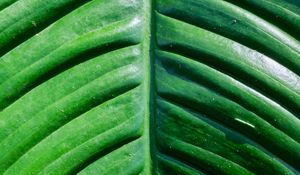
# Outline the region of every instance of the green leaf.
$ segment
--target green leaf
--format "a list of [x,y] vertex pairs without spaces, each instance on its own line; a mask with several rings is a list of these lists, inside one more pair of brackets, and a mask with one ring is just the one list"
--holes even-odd
[[287,175],[300,174],[300,1],[294,0],[109,0],[1,0],[0,7],[0,174],[15,175],[43,174],[47,175],[74,174],[84,175],[175,174],[194,175],[198,174],[241,175],[259,174],[264,175]]

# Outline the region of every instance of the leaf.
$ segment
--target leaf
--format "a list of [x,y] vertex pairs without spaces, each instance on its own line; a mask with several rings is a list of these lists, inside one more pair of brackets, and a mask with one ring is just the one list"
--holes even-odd
[[294,0],[155,0],[115,0],[111,1],[99,0],[88,1],[62,0],[1,0],[0,8],[0,174],[11,175],[42,174],[48,175],[69,174],[78,174],[82,175],[103,174],[111,175],[128,174],[221,174],[233,175],[264,174],[300,174],[300,168],[300,35],[300,3]]

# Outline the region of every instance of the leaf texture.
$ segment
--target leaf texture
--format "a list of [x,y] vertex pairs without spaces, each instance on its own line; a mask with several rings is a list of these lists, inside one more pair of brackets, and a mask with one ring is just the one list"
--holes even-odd
[[294,0],[180,0],[81,0],[2,0],[0,6],[0,174],[11,175],[43,174],[47,175],[74,174],[84,175],[175,174],[200,175],[209,174],[228,175],[273,174],[292,175],[300,173],[300,28],[300,3]]

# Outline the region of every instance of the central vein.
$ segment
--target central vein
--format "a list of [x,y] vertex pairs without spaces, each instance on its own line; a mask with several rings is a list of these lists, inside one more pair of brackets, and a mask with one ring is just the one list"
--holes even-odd
[[155,130],[153,129],[155,124],[154,111],[154,106],[155,102],[153,96],[154,96],[153,77],[154,72],[153,65],[154,60],[153,53],[154,38],[152,34],[154,27],[152,24],[154,24],[153,12],[154,2],[151,0],[144,0],[143,19],[144,25],[143,34],[143,40],[142,44],[143,56],[144,68],[143,66],[144,74],[144,101],[145,105],[144,128],[144,133],[143,135],[145,142],[144,148],[145,152],[145,165],[144,174],[152,174],[152,170],[155,169],[155,157],[151,153],[155,151]]

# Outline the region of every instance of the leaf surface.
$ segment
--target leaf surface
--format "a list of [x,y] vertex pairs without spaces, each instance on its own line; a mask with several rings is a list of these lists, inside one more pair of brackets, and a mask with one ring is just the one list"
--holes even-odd
[[44,174],[78,174],[82,175],[101,174],[113,175],[124,174],[185,174],[189,175],[204,174],[244,175],[257,174],[300,174],[300,45],[299,38],[300,4],[294,0],[246,0],[242,2],[237,0],[114,0],[110,1],[100,0],[84,1],[66,0],[2,0],[0,6],[0,174],[11,175]]

